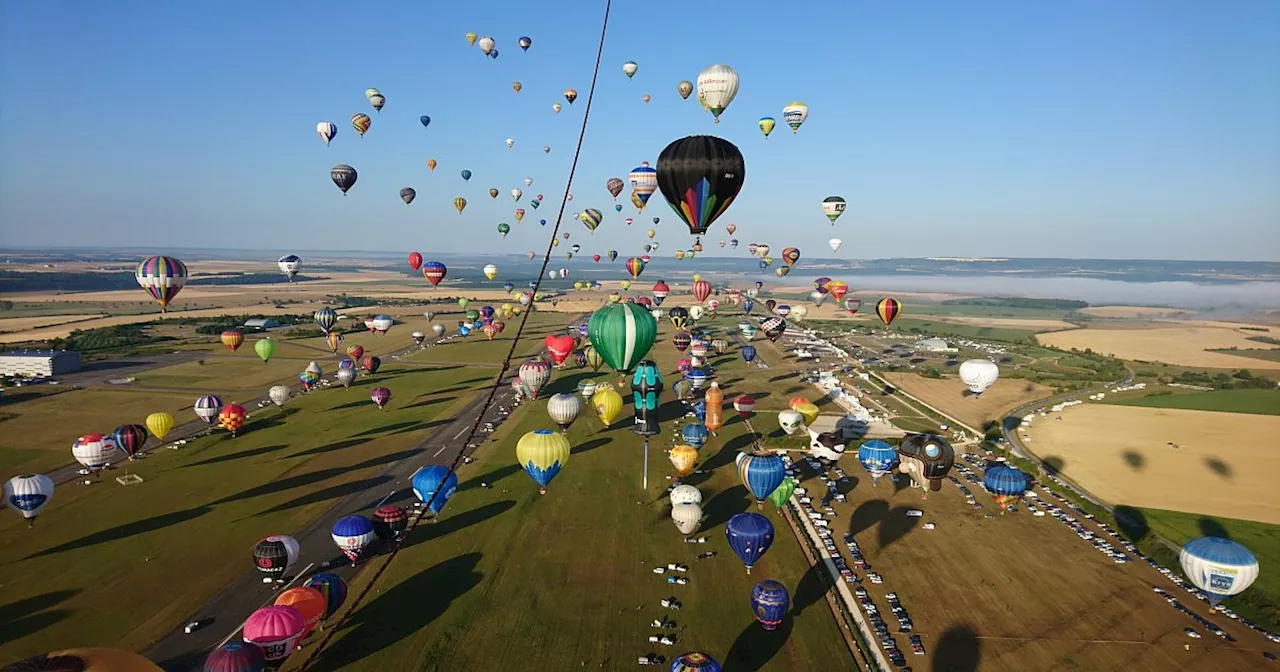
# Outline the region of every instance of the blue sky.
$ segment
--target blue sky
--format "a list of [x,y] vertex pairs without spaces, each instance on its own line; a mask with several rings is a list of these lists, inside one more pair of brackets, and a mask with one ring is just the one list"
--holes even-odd
[[[701,10],[667,1],[614,4],[596,98],[570,205],[605,210],[606,220],[594,236],[567,214],[564,228],[587,254],[611,248],[636,254],[654,215],[664,255],[693,241],[658,193],[638,216],[623,193],[619,214],[604,186],[682,135],[713,132],[738,144],[747,160],[743,194],[704,241],[715,254],[726,223],[737,223],[742,255],[748,242],[798,246],[810,257],[828,255],[827,239],[843,238],[842,258],[963,255],[1280,260],[1280,4],[1267,0],[1083,0],[1075,2],[745,2]],[[0,3],[0,242],[15,245],[246,247],[284,253],[291,249],[474,251],[543,249],[562,193],[588,90],[603,2],[368,3],[168,2],[100,3]],[[720,61],[736,68],[742,89],[718,125],[694,100],[680,100],[675,84]],[[795,136],[781,122],[781,107],[796,98],[811,106],[810,119]],[[360,181],[345,199],[329,180],[329,168],[347,162],[360,170]],[[518,186],[546,201],[517,224],[509,189]],[[821,214],[819,202],[832,193],[848,199],[849,210],[833,228]],[[496,38],[501,57],[489,60],[462,38],[468,30]],[[336,122],[340,133],[327,149],[313,131],[321,119]],[[374,127],[361,139],[348,124],[353,113],[370,112]],[[582,96],[557,116],[550,108],[570,86]],[[389,104],[375,115],[362,93],[379,87]],[[755,126],[767,114],[781,123],[767,140]],[[401,186],[417,188],[418,200],[407,209],[397,197]],[[620,70],[627,59],[641,66],[631,81]],[[459,194],[470,202],[462,217],[451,206]],[[505,241],[494,230],[501,221],[514,229]],[[515,44],[521,34],[534,39],[527,53]]]

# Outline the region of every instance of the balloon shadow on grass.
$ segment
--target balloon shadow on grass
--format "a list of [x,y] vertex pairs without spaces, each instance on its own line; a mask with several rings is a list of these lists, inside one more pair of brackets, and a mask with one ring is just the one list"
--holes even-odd
[[359,480],[342,483],[324,489],[311,491],[306,494],[275,506],[256,514],[252,517],[266,515],[316,503],[327,501],[359,493],[393,480],[393,476],[382,475]]
[[24,559],[36,558],[68,551],[91,547],[99,544],[144,534],[189,521],[204,515],[212,510],[208,505],[179,511],[171,512],[102,530],[69,542],[28,555]]
[[818,565],[811,565],[802,577],[796,586],[792,598],[792,612],[796,615],[802,614],[805,609],[821,601],[831,589],[825,570]]
[[707,531],[724,524],[734,515],[748,511],[751,507],[752,501],[745,486],[741,485],[735,485],[711,497],[703,507],[705,518],[699,529],[703,531]]
[[585,442],[571,449],[571,454],[579,454],[589,452],[612,442],[612,439],[600,438],[596,438]]
[[468,490],[482,487],[482,482],[491,486],[513,474],[523,472],[523,467],[518,464],[508,464],[491,470],[479,476],[470,478],[460,483],[458,488],[458,492],[462,492]]
[[1122,458],[1131,470],[1135,471],[1141,471],[1145,465],[1145,456],[1135,451],[1130,450],[1122,451]]
[[452,602],[479,585],[484,577],[476,568],[483,556],[479,553],[468,553],[437,564],[388,589],[347,617],[349,631],[321,654],[314,668],[318,672],[330,672],[360,661],[386,648],[403,642],[444,614]]
[[377,434],[388,433],[397,433],[402,430],[409,430],[416,429],[420,424],[420,420],[409,420],[407,421],[393,423],[367,429],[352,435],[352,438],[361,437],[365,437]]
[[510,510],[516,503],[512,500],[502,500],[464,511],[451,510],[447,505],[439,518],[426,520],[419,524],[406,543],[406,547],[436,540],[493,518]]
[[347,439],[311,448],[287,457],[304,457],[317,455],[340,450],[364,443],[365,441],[361,439]]
[[977,672],[981,658],[981,643],[973,629],[969,626],[964,624],[952,627],[945,631],[933,647],[931,672]]
[[455,401],[458,398],[455,396],[439,396],[415,402],[404,407],[405,409],[412,408],[417,408],[451,402]]
[[1116,505],[1113,511],[1115,521],[1120,532],[1129,542],[1137,543],[1145,539],[1150,532],[1149,524],[1143,512],[1139,509],[1125,505]]
[[69,609],[50,609],[82,591],[78,590],[69,590],[53,591],[25,598],[0,606],[0,644],[4,644],[37,632],[66,619],[72,613]]
[[886,500],[870,500],[860,505],[851,516],[849,532],[855,536],[875,527],[879,548],[883,549],[900,539],[916,527],[921,519],[907,515],[908,507],[891,507]]
[[782,649],[791,633],[794,623],[792,617],[785,617],[782,623],[774,630],[765,630],[760,623],[754,622],[744,629],[734,642],[726,655],[724,663],[726,669],[744,672],[756,672],[764,668]]
[[1231,539],[1231,535],[1219,521],[1212,518],[1202,517],[1198,519],[1197,523],[1203,536],[1219,537],[1226,539]]
[[182,467],[196,467],[232,461],[255,456],[276,452],[289,447],[283,444],[276,444],[245,450],[239,452],[222,454],[203,460],[184,465]]

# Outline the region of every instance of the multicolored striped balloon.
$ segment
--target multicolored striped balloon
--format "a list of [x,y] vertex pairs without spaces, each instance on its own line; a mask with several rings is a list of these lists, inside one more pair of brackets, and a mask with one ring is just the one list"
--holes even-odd
[[141,262],[137,268],[135,276],[139,286],[160,304],[163,312],[167,312],[167,304],[180,292],[188,277],[188,269],[183,262],[173,257],[163,256],[152,256]]
[[900,315],[902,309],[902,304],[897,300],[891,297],[884,297],[876,305],[876,314],[887,327]]

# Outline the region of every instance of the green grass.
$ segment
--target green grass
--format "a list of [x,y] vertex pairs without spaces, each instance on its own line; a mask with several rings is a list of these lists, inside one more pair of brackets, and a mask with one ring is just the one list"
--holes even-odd
[[[71,643],[142,650],[249,567],[249,549],[263,535],[295,531],[310,523],[341,495],[368,489],[373,499],[392,488],[389,477],[377,476],[385,464],[408,456],[412,446],[469,400],[470,390],[491,380],[495,368],[455,367],[389,367],[375,377],[361,378],[352,389],[325,389],[291,400],[285,408],[258,411],[236,438],[222,432],[189,444],[180,451],[163,450],[127,467],[147,480],[142,484],[123,488],[112,480],[120,468],[93,486],[61,485],[33,531],[8,511],[0,520],[0,580],[6,605],[30,599],[46,606],[46,610],[6,623],[0,665]],[[387,385],[395,395],[384,412],[377,411],[367,397],[372,385]],[[99,405],[83,396],[81,407],[52,415],[55,424]],[[69,456],[69,438],[58,456]],[[29,438],[10,429],[4,436]],[[105,423],[84,424],[85,431]],[[60,403],[72,394],[53,397]]]
[[978,340],[1028,343],[1037,331],[995,327],[986,327],[903,317],[895,320],[891,329],[900,333],[907,332],[919,332],[922,336],[957,337]]
[[[588,410],[570,430],[573,456],[544,497],[514,461],[514,443],[524,432],[549,425],[543,400],[526,404],[469,469],[439,523],[425,524],[415,534],[421,539],[404,550],[314,669],[415,670],[424,659],[440,669],[493,670],[522,669],[629,668],[638,655],[701,649],[711,653],[730,669],[810,670],[819,664],[849,670],[854,665],[795,539],[770,504],[765,506],[779,536],[750,577],[725,543],[724,524],[733,513],[756,509],[737,480],[733,456],[749,442],[736,415],[703,449],[704,465],[713,471],[688,479],[702,490],[708,519],[697,535],[708,537],[707,544],[686,545],[670,521],[665,489],[673,472],[663,452],[675,439],[662,435],[651,440],[649,490],[640,491],[642,443],[630,430],[630,410],[608,431]],[[802,608],[775,634],[766,634],[755,623],[748,603],[751,586],[766,577],[784,582]],[[677,621],[678,645],[670,649],[646,643],[651,619],[665,616]],[[690,585],[672,586],[649,569],[672,561],[690,565]],[[571,370],[559,373],[547,392],[571,390],[583,374]],[[669,595],[682,600],[684,609],[667,613],[658,602]],[[662,429],[670,436],[684,421],[667,412]],[[662,364],[675,349],[661,344],[656,353]],[[696,553],[717,550],[715,559],[696,560]],[[725,395],[757,391],[734,385]],[[480,481],[493,484],[492,490],[477,487]],[[369,579],[366,571],[352,590]]]
[[1244,349],[1229,348],[1225,349],[1214,349],[1209,351],[1234,355],[1267,361],[1276,362],[1280,361],[1280,348],[1260,349]]
[[1140,509],[1150,531],[1180,545],[1200,536],[1221,536],[1229,538],[1245,546],[1253,553],[1261,568],[1258,579],[1246,592],[1223,601],[1225,605],[1242,615],[1273,631],[1280,629],[1280,573],[1267,570],[1280,564],[1280,526],[1256,522],[1209,517],[1195,514],[1153,509]]
[[1118,405],[1242,413],[1276,415],[1280,415],[1280,389],[1230,389],[1207,391],[1177,391],[1171,394],[1156,394],[1133,398],[1104,399],[1105,402]]

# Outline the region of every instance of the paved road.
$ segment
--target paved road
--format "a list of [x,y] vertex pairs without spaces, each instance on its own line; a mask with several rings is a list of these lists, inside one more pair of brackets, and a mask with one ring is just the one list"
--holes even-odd
[[[310,574],[322,571],[335,572],[350,581],[355,570],[333,544],[330,532],[331,522],[345,515],[369,513],[386,501],[405,506],[414,498],[409,488],[411,475],[423,466],[434,464],[449,465],[464,449],[469,455],[475,451],[464,446],[463,439],[481,413],[487,393],[419,443],[414,456],[387,466],[377,475],[394,477],[393,486],[353,493],[335,501],[332,507],[306,527],[293,533],[302,548],[295,575],[292,582],[274,586],[262,583],[262,574],[251,568],[189,617],[144,654],[168,672],[199,672],[210,650],[239,635],[240,626],[253,611],[272,602],[279,591],[290,585],[297,585]],[[499,423],[502,419],[500,408],[511,409],[513,402],[513,392],[506,377],[500,384],[494,403],[485,414],[483,422]],[[210,618],[214,621],[190,635],[182,631],[188,622]],[[245,549],[233,558],[242,560],[251,567],[249,549]],[[478,446],[488,435],[483,430],[472,444]],[[428,523],[416,533],[421,535],[430,534]],[[361,561],[361,568],[371,563],[366,559]],[[312,636],[310,644],[314,646],[318,638]],[[573,316],[574,323],[581,320],[581,316]]]

